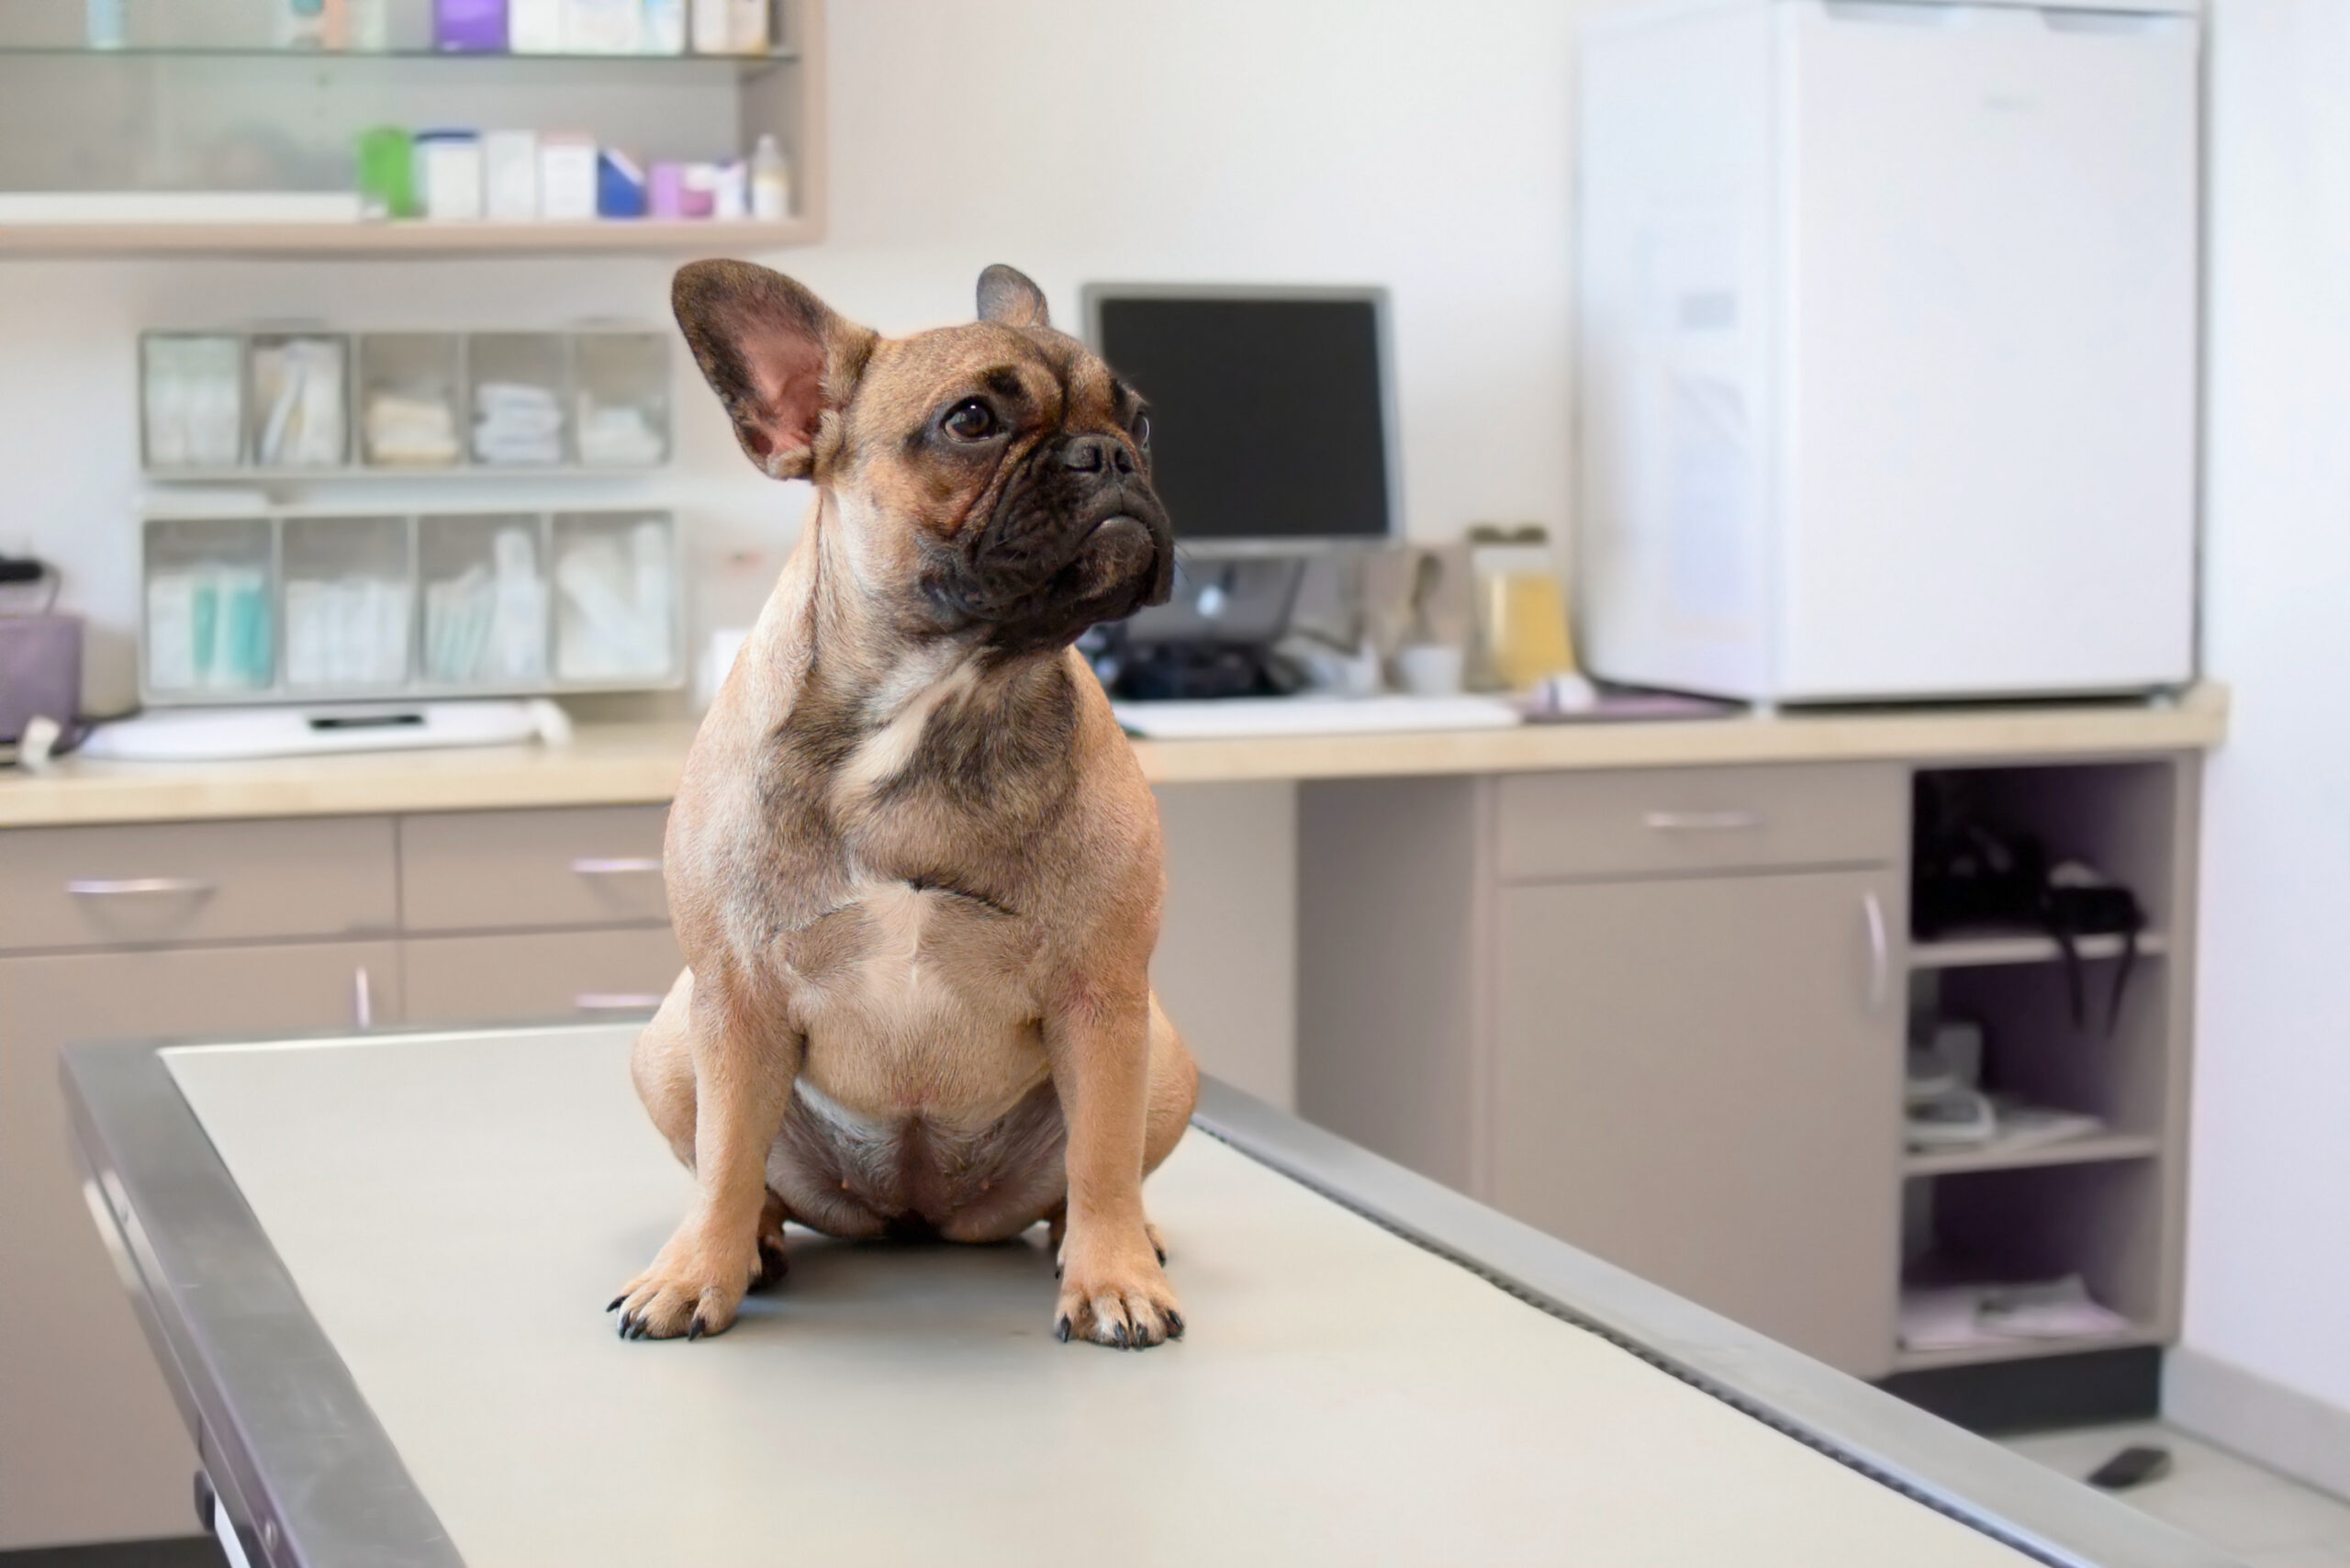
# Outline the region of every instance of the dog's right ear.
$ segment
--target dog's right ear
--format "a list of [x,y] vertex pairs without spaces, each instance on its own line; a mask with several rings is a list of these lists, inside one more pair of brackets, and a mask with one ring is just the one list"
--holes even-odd
[[765,472],[777,478],[809,477],[825,465],[841,441],[840,413],[851,397],[878,335],[839,317],[800,283],[769,269],[733,259],[689,263],[676,274],[672,291],[673,311],[701,370],[727,409],[745,454]]

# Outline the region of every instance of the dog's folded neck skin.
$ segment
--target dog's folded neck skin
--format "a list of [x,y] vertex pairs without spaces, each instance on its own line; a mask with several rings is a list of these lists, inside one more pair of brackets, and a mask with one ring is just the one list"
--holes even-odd
[[809,516],[817,580],[805,610],[810,621],[806,646],[826,650],[803,672],[800,697],[777,740],[789,744],[803,730],[845,724],[850,745],[837,756],[828,793],[843,803],[901,796],[925,785],[967,800],[1014,803],[1026,794],[1017,775],[1050,772],[1055,759],[1021,742],[1039,734],[1035,722],[1040,716],[1064,744],[1073,727],[1075,696],[1064,666],[1063,644],[1006,650],[985,625],[935,626],[860,570],[853,531],[830,514],[834,498],[822,496]]

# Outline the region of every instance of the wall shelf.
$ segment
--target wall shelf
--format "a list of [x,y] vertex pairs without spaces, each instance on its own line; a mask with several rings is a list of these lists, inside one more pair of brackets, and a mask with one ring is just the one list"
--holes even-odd
[[149,486],[316,486],[344,485],[382,486],[413,481],[438,484],[462,481],[608,482],[659,479],[672,471],[666,465],[631,466],[538,465],[471,464],[439,467],[359,466],[173,469],[142,469],[141,481]]
[[[1909,966],[1915,970],[2057,962],[2063,954],[2054,938],[2036,933],[2020,932],[1962,935],[1912,943],[1909,951]],[[2082,959],[2109,959],[2120,957],[2124,949],[2123,939],[2117,935],[2088,935],[2076,939],[2075,946]],[[2142,932],[2136,944],[2141,957],[2162,955],[2167,951],[2167,940],[2161,932]]]
[[[0,256],[173,256],[407,258],[569,253],[694,255],[747,254],[811,244],[823,238],[826,204],[823,0],[776,0],[775,49],[758,55],[457,53],[418,49],[342,51],[257,47],[239,38],[179,45],[151,39],[125,50],[91,50],[54,26],[39,37],[15,17],[0,45],[0,102],[42,132],[0,144],[0,196],[69,197],[69,202],[0,204]],[[763,137],[774,137],[790,170],[791,216],[779,221],[626,218],[577,221],[358,221],[352,195],[341,210],[271,207],[270,196],[328,196],[356,190],[356,139],[377,126],[579,131],[646,166],[746,158]],[[113,193],[162,197],[147,208],[105,199]],[[263,198],[239,206],[233,192]]]
[[260,44],[148,44],[105,50],[76,44],[0,42],[0,62],[16,59],[128,61],[258,61],[327,69],[382,62],[430,62],[460,65],[595,66],[655,71],[699,69],[748,76],[800,62],[800,51],[789,48],[735,54],[621,52],[440,50],[432,49],[333,50],[276,47]]
[[781,221],[615,219],[587,222],[455,222],[80,224],[52,223],[0,225],[0,255],[150,255],[195,253],[262,256],[410,257],[580,252],[712,255],[781,249],[815,243],[822,237],[821,218],[805,216]]
[[2014,1148],[1989,1147],[1909,1152],[1903,1161],[1904,1177],[1920,1177],[2155,1158],[2162,1152],[2162,1140],[2150,1135],[2102,1134]]

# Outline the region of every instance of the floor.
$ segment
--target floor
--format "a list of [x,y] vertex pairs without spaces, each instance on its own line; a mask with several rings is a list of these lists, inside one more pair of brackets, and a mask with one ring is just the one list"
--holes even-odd
[[2006,1447],[2078,1480],[2128,1446],[2145,1444],[2168,1448],[2174,1462],[2168,1476],[2114,1495],[2240,1558],[2247,1568],[2350,1568],[2350,1504],[2296,1483],[2157,1422],[2077,1428],[2004,1439]]

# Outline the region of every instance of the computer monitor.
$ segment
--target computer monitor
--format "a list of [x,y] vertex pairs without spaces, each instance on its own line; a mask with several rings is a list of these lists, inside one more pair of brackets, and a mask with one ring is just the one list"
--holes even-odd
[[1385,292],[1376,288],[1263,288],[1092,285],[1082,291],[1088,342],[1149,402],[1155,484],[1186,554],[1292,554],[1337,543],[1376,543],[1397,534],[1398,486]]

